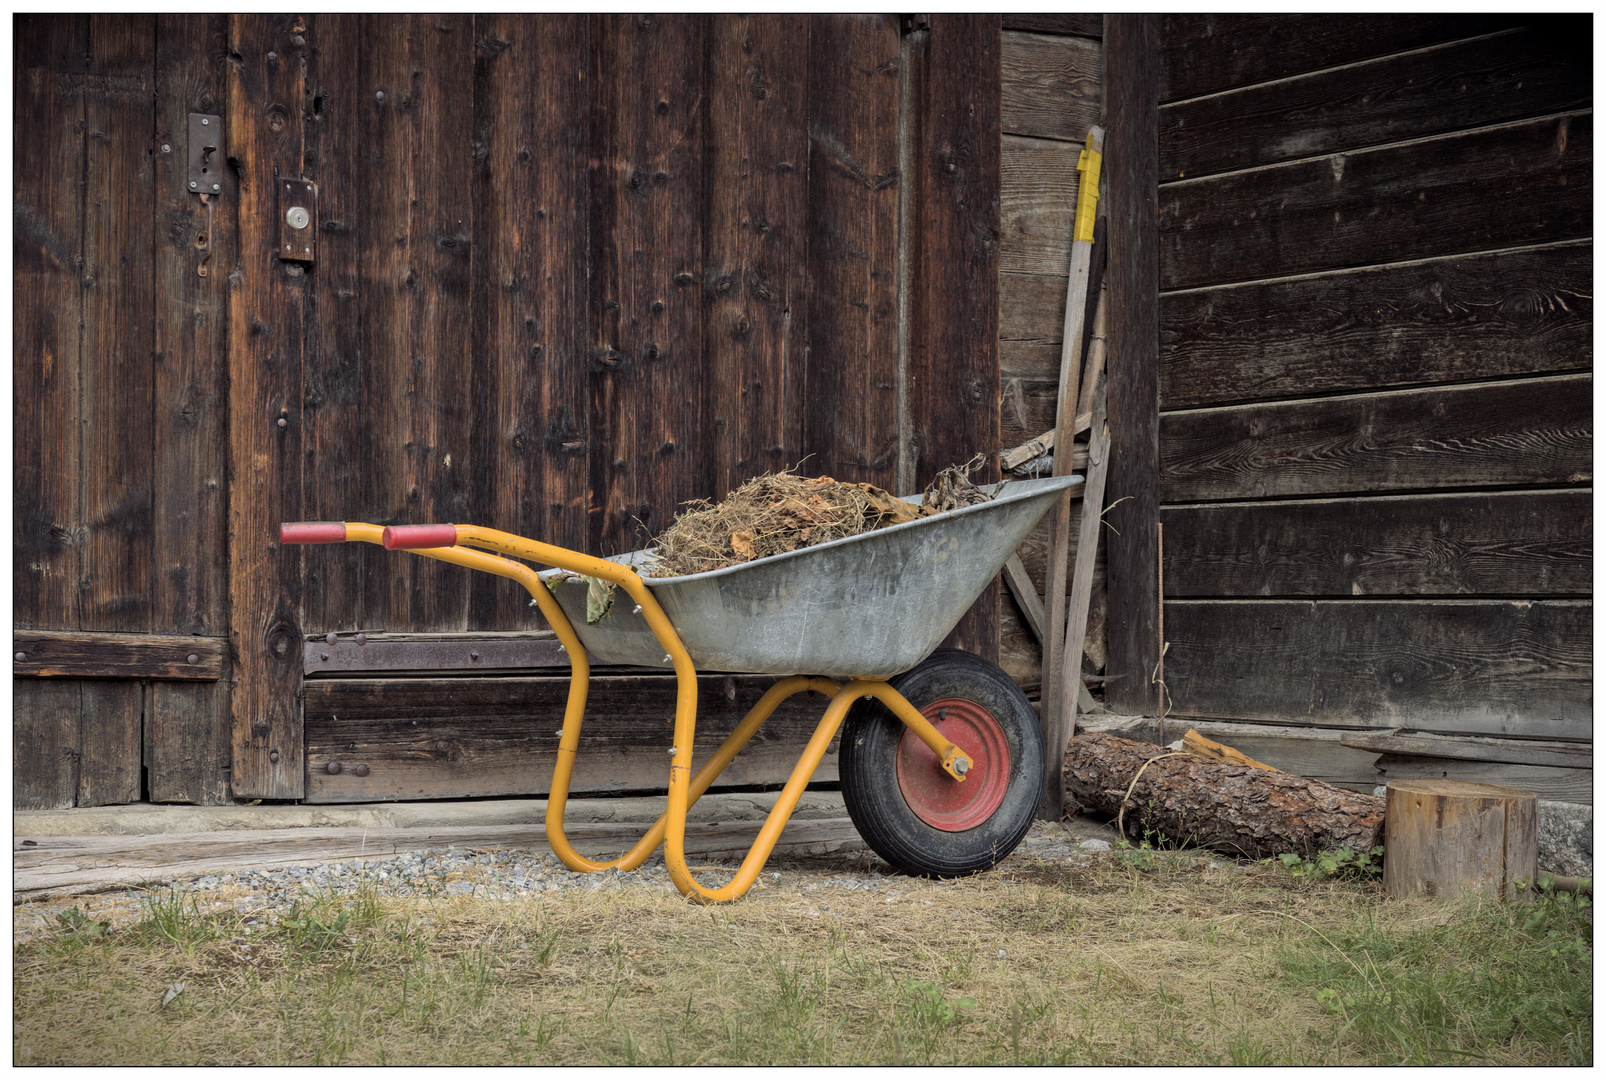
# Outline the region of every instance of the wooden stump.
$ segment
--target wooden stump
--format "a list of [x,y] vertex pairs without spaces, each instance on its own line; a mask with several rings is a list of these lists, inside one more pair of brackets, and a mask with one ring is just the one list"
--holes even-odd
[[1488,888],[1507,900],[1518,895],[1518,880],[1532,882],[1537,872],[1537,798],[1533,793],[1491,784],[1433,779],[1391,781],[1386,788],[1384,886],[1389,894],[1400,898],[1421,894],[1450,896],[1466,888]]

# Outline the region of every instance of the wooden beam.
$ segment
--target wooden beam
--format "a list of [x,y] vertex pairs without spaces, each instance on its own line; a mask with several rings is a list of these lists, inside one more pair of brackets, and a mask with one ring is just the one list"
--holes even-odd
[[1590,106],[1592,85],[1590,55],[1534,27],[1525,27],[1365,61],[1162,107],[1160,116],[1161,176],[1173,180],[1381,144]]
[[[1081,181],[1076,215],[1078,235],[1074,238],[1067,284],[1055,420],[1055,442],[1063,448],[1072,445],[1082,380],[1083,343],[1089,297],[1100,295],[1092,280],[1095,268],[1102,272],[1106,235],[1087,235],[1086,213],[1098,220],[1096,168],[1104,151],[1104,130],[1095,126],[1086,133],[1086,170],[1079,166]],[[1045,736],[1067,730],[1067,712],[1074,714],[1075,696],[1068,701],[1061,694],[1066,625],[1066,583],[1069,571],[1071,493],[1062,492],[1055,505],[1052,544],[1045,595],[1048,620],[1044,645],[1042,715]],[[1053,475],[1062,476],[1071,474],[1071,455],[1062,453],[1055,456]],[[1045,808],[1050,808],[1060,793],[1060,784],[1052,783],[1045,788]]]
[[238,660],[232,706],[233,792],[245,798],[295,799],[304,795],[301,710],[295,693],[300,677],[302,558],[298,550],[280,550],[276,529],[278,522],[302,519],[303,345],[308,279],[302,265],[278,261],[277,181],[302,176],[305,45],[298,16],[237,15],[231,18],[225,141],[233,169],[225,171],[223,201],[238,206],[239,267],[229,306],[230,559],[231,643]]
[[[910,271],[907,370],[909,413],[912,429],[918,436],[913,485],[922,489],[944,467],[965,462],[978,452],[987,455],[982,474],[971,477],[979,483],[997,480],[996,451],[999,445],[998,288],[1001,158],[999,15],[933,14],[922,66],[912,74],[904,106],[918,130],[905,197],[914,201],[914,235],[907,238]],[[993,581],[944,643],[997,661],[999,585]]]
[[1167,597],[1504,595],[1530,598],[1591,595],[1592,587],[1592,491],[1587,489],[1389,496],[1165,507],[1165,590]]
[[1167,293],[1160,301],[1161,404],[1167,410],[1289,398],[1589,370],[1593,357],[1593,245],[1588,239],[1475,254],[1415,260],[1294,278]]
[[1045,640],[1047,617],[1042,601],[1018,554],[1013,552],[1005,563],[1004,578],[1010,590],[1020,607],[1034,636],[1041,646]]
[[[1082,659],[1086,641],[1090,603],[1104,507],[1104,495],[1111,456],[1111,435],[1106,421],[1105,382],[1101,373],[1094,392],[1094,434],[1090,442],[1091,465],[1082,503],[1076,556],[1062,658],[1056,672],[1060,682],[1055,694],[1061,710],[1054,725],[1044,730],[1050,760],[1057,765],[1063,759],[1066,747],[1075,732],[1076,720],[1086,694],[1082,679]],[[1055,783],[1044,789],[1050,800],[1043,805],[1052,821],[1063,815],[1063,784]],[[1101,305],[1093,348],[1099,355],[1092,360],[1096,368],[1102,368],[1105,306]]]
[[13,636],[14,677],[216,681],[221,676],[227,640],[221,637],[67,631],[40,631],[16,630]]
[[[545,676],[309,680],[306,685],[308,801],[324,803],[545,794],[549,789],[570,681],[563,675]],[[593,675],[572,787],[574,793],[662,790],[667,784],[675,682],[671,675]],[[800,693],[782,704],[721,778],[718,786],[784,784],[826,706],[823,697]],[[709,676],[699,677],[699,715],[694,752],[698,761],[713,752],[775,680],[767,676]],[[813,779],[836,780],[836,751],[834,743]]]
[[1108,562],[1109,646],[1106,706],[1116,711],[1137,713],[1160,709],[1157,687],[1150,682],[1160,654],[1158,634],[1158,325],[1157,292],[1159,285],[1157,95],[1159,40],[1156,16],[1113,14],[1106,16],[1108,127],[1110,321],[1108,347],[1108,407],[1112,442],[1107,496],[1111,531]]
[[[226,873],[248,869],[389,858],[403,852],[443,848],[551,852],[542,824],[386,828],[361,827],[231,830],[226,832],[167,833],[150,836],[42,837],[13,843],[13,901],[19,902],[121,889],[154,887],[205,874]],[[819,854],[863,849],[863,843],[850,818],[791,819],[775,848],[777,854]],[[686,853],[706,858],[744,856],[751,848],[762,821],[687,822]],[[574,822],[564,831],[576,850],[588,856],[605,858],[628,850],[650,826],[651,822]]]
[[1344,746],[1387,754],[1582,769],[1592,769],[1592,745],[1464,737],[1455,738],[1425,734],[1404,735],[1394,732],[1344,732],[1339,740]]
[[1328,727],[1405,727],[1433,732],[1588,740],[1592,729],[1592,605],[1581,600],[1421,600],[1380,598],[1353,600],[1173,600],[1166,603],[1166,679],[1175,701],[1175,715],[1283,722],[1294,716]]
[[1163,63],[1160,68],[1160,101],[1198,96],[1418,48],[1440,42],[1494,32],[1524,21],[1518,15],[1414,14],[1314,14],[1259,13],[1253,14],[1173,14],[1162,17]]
[[1591,482],[1593,471],[1592,375],[1584,374],[1344,396],[1162,414],[1162,498],[1167,502],[1203,501],[1503,486],[1556,486]]
[[1593,228],[1592,112],[1582,110],[1168,184],[1160,192],[1160,282],[1165,290],[1183,289],[1365,266],[1408,258],[1427,258],[1589,237]]

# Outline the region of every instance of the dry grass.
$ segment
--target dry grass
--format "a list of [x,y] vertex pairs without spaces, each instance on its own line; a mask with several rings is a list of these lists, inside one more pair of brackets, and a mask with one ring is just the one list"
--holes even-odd
[[[1336,939],[1362,934],[1402,941],[1468,917],[1465,908],[1383,901],[1372,884],[1308,883],[1266,866],[1239,872],[1164,858],[1145,871],[1111,858],[1085,870],[1030,863],[947,884],[901,878],[871,893],[831,887],[826,871],[788,870],[737,904],[704,909],[658,888],[571,890],[510,904],[457,897],[405,902],[369,894],[341,905],[323,902],[276,926],[251,929],[235,914],[208,916],[160,901],[140,923],[97,936],[91,931],[18,948],[15,955],[14,1064],[197,1064],[1380,1064],[1394,1059],[1358,1033],[1313,986],[1289,977],[1290,956],[1340,957]],[[1565,1064],[1565,1052],[1516,1037],[1477,1050],[1491,1064]],[[164,993],[180,982],[184,990],[163,1006]]]

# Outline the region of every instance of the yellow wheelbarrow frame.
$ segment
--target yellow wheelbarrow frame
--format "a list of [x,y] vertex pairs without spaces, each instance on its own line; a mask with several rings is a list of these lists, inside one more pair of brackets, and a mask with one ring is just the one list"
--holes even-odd
[[[705,904],[741,898],[756,880],[852,703],[868,696],[883,702],[937,757],[954,782],[962,782],[974,763],[963,751],[943,737],[917,709],[883,679],[853,679],[842,685],[829,679],[795,675],[774,684],[694,776],[691,770],[697,711],[697,674],[692,660],[667,616],[639,575],[624,565],[493,529],[469,525],[380,526],[359,522],[299,522],[280,525],[282,544],[367,542],[509,578],[522,584],[551,625],[571,663],[571,683],[548,802],[545,825],[548,842],[561,861],[573,871],[635,870],[663,844],[668,871],[680,893]],[[605,863],[577,854],[564,834],[563,819],[580,738],[590,674],[586,651],[561,607],[532,569],[516,558],[611,582],[632,598],[675,668],[677,701],[666,810],[627,854]],[[693,878],[685,859],[686,814],[785,698],[806,690],[829,695],[830,703],[732,882],[721,888],[708,888]]]

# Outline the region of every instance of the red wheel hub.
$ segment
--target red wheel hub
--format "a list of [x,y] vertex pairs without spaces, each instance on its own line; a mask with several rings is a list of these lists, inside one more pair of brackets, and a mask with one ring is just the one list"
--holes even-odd
[[910,730],[904,730],[897,752],[896,769],[899,788],[907,804],[922,821],[942,831],[961,832],[980,826],[998,809],[1008,788],[1011,760],[1007,739],[999,723],[988,710],[969,700],[949,698],[933,702],[920,711],[944,737],[972,759],[972,766],[963,783],[955,780],[942,767],[940,758]]

